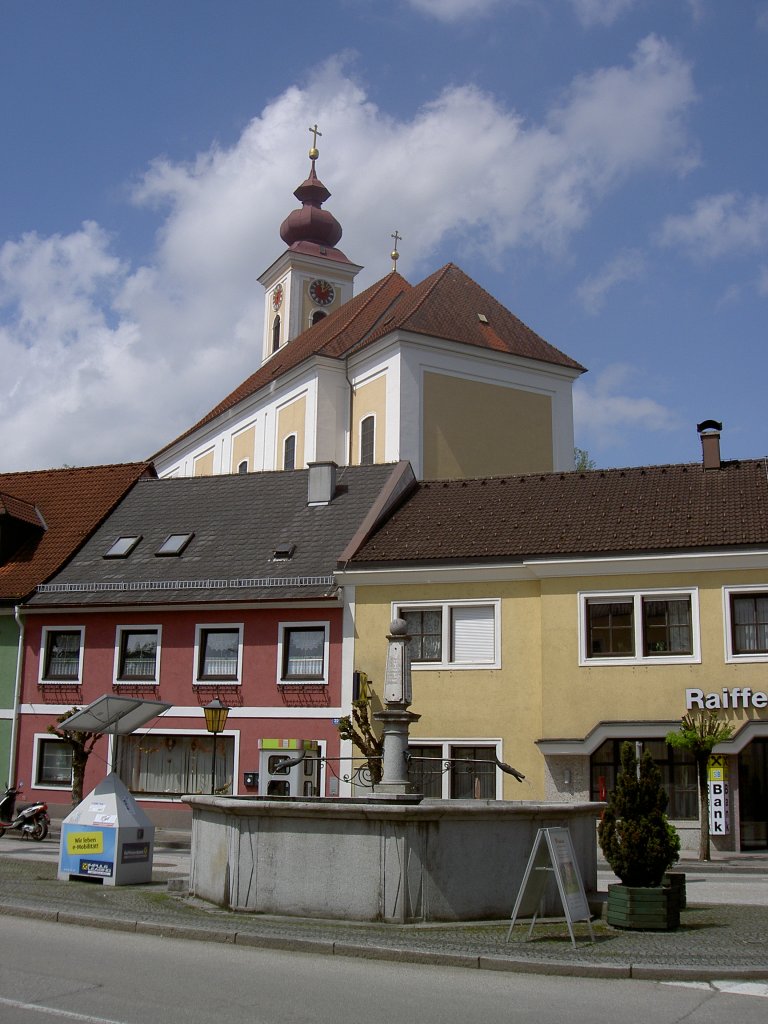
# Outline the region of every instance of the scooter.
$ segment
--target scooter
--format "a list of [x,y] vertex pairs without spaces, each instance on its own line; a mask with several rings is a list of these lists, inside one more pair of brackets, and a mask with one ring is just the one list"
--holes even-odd
[[38,842],[45,839],[49,833],[50,823],[47,804],[41,801],[22,808],[16,812],[16,798],[23,788],[21,781],[16,787],[7,787],[5,794],[0,801],[0,838],[2,838],[7,830],[19,830],[23,839],[30,837]]

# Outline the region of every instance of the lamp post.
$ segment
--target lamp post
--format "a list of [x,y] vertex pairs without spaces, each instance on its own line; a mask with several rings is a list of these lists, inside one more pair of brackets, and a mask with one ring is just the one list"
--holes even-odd
[[213,735],[211,782],[211,795],[215,794],[215,780],[216,758],[217,735],[224,730],[230,708],[216,698],[203,707],[207,731]]

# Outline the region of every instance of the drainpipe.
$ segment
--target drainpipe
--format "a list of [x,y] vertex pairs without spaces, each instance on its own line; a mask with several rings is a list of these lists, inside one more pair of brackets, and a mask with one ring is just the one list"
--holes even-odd
[[348,442],[347,465],[351,467],[353,463],[353,419],[354,389],[351,381],[349,377],[349,368],[348,370],[349,357],[345,357],[345,376],[349,389],[348,418],[348,434],[349,438]]
[[25,623],[21,616],[20,608],[17,604],[14,608],[14,616],[19,632],[13,714],[12,720],[9,765],[9,776],[8,785],[13,787],[16,783],[16,768],[20,713],[21,691],[22,687],[25,629]]

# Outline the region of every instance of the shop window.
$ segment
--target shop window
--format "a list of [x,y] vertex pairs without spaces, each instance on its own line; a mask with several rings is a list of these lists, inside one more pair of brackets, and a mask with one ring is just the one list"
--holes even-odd
[[581,595],[581,663],[598,663],[602,661],[634,663],[664,660],[699,661],[697,626],[697,595],[695,591],[665,593],[649,592],[592,595],[588,594]]
[[768,660],[768,591],[764,590],[751,591],[744,588],[732,588],[725,591],[727,653],[728,660]]
[[409,647],[412,665],[416,667],[499,667],[499,602],[456,603],[448,602],[423,606],[399,605],[395,613],[405,620],[410,638]]
[[70,788],[72,783],[72,745],[64,739],[43,737],[37,739],[35,750],[35,762],[33,770],[34,784],[40,786]]
[[495,799],[499,796],[496,764],[497,744],[473,744],[447,741],[439,743],[409,743],[408,779],[415,791],[427,798],[460,799]]
[[72,627],[57,629],[44,627],[42,640],[41,675],[41,682],[81,683],[82,655],[84,632],[83,627]]
[[[671,820],[698,820],[698,787],[695,761],[690,752],[672,747],[662,739],[647,739],[640,741],[634,738],[629,743],[641,742],[643,752],[648,751],[661,772],[663,784],[669,798],[669,802],[666,813]],[[592,755],[590,760],[591,778],[591,799],[603,801],[614,788],[616,779],[621,766],[621,748],[626,739],[608,739]]]
[[157,683],[160,651],[160,627],[117,627],[116,656],[117,668],[115,681],[119,683],[144,682]]
[[240,677],[242,640],[242,625],[198,626],[196,630],[195,660],[196,664],[196,682],[201,683],[213,681],[231,682],[240,683]]
[[295,683],[310,682],[327,683],[328,649],[328,625],[324,623],[292,623],[280,625],[278,644],[278,662],[279,670],[278,683]]
[[[186,735],[154,732],[135,734],[117,738],[116,772],[134,795],[146,797],[177,797],[187,793],[210,793],[213,767],[213,737],[207,733]],[[221,734],[216,737],[215,793],[232,793],[234,773],[234,737]]]

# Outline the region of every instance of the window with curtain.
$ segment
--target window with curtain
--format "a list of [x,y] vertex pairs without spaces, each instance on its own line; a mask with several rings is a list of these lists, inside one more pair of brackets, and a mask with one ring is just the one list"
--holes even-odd
[[636,663],[665,659],[679,659],[698,660],[697,594],[695,590],[668,593],[648,592],[605,594],[581,594],[583,632],[580,655],[583,661],[604,662],[620,660]]
[[80,627],[70,629],[44,629],[43,636],[43,664],[42,681],[76,682],[80,679],[81,652],[83,632]]
[[[154,732],[118,737],[116,770],[122,781],[132,793],[145,796],[179,796],[183,794],[210,793],[212,777],[213,737],[207,734],[197,735],[173,735]],[[234,738],[219,734],[216,743],[215,788],[216,793],[232,792],[234,765]]]

